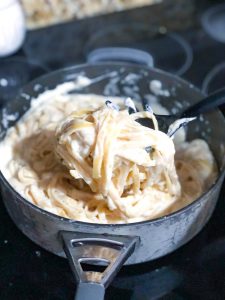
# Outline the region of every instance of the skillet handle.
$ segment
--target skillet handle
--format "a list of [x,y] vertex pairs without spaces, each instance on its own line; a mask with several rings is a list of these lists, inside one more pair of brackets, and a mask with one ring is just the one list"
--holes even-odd
[[[139,237],[96,234],[65,231],[59,232],[63,242],[63,247],[76,281],[77,286],[74,300],[103,300],[104,298],[105,290],[111,282],[129,256],[132,254],[139,239]],[[95,265],[106,265],[105,271],[100,272],[95,270]],[[91,265],[93,270],[89,271],[84,271],[81,264],[87,264]]]
[[154,65],[153,57],[147,52],[139,49],[130,48],[122,47],[106,47],[104,48],[99,48],[94,50],[89,53],[87,57],[87,61],[90,63],[103,62],[110,62],[114,61],[119,62],[126,62],[133,63],[141,65],[144,65],[148,67],[153,67]]

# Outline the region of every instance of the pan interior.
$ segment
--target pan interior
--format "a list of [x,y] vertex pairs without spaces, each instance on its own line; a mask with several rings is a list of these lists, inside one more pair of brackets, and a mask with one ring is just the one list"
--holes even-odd
[[[105,97],[114,96],[131,97],[137,101],[140,101],[142,97],[150,97],[155,98],[159,101],[161,105],[165,107],[172,113],[179,111],[200,100],[202,96],[201,92],[188,83],[174,76],[158,70],[151,70],[131,65],[100,64],[94,65],[86,65],[64,69],[45,75],[25,86],[16,99],[10,102],[1,110],[0,117],[0,141],[4,138],[6,131],[18,121],[30,107],[31,100],[46,90],[55,88],[58,84],[76,79],[80,75],[90,78],[94,78],[104,75],[113,74],[98,82],[82,89],[82,93],[88,94],[92,93],[107,96]],[[195,138],[202,138],[206,140],[211,148],[216,159],[221,173],[222,174],[224,170],[225,160],[225,151],[224,147],[225,131],[223,130],[225,123],[223,116],[218,110],[214,112],[207,114],[198,121],[188,125],[187,134],[187,140],[191,140]],[[163,90],[168,92],[157,96],[150,88],[150,83],[154,80],[160,81]]]

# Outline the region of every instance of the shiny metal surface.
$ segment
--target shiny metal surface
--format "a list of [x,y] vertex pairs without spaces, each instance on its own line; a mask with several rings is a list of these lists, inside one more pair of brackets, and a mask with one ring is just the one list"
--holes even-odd
[[[108,235],[106,236],[97,234],[77,233],[64,231],[59,233],[64,243],[64,249],[68,259],[76,281],[77,285],[75,297],[76,300],[100,300],[104,298],[104,292],[122,265],[131,254],[138,243],[138,237],[118,236],[114,235],[112,236]],[[105,270],[96,272],[95,269],[87,271],[83,271],[82,265],[83,263],[95,265],[103,262],[106,266]]]

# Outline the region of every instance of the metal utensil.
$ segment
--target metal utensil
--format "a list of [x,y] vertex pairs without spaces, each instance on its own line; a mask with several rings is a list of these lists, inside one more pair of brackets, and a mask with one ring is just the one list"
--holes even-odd
[[[186,126],[189,122],[195,120],[200,114],[208,112],[225,103],[225,87],[205,97],[200,101],[193,105],[192,105],[183,111],[176,114],[170,115],[161,115],[155,114],[157,119],[160,130],[168,134],[170,137],[174,135],[176,131],[182,127]],[[146,118],[136,120],[143,125],[147,127],[152,127],[151,119]],[[147,110],[151,109],[148,103],[143,98],[142,103],[144,109]]]

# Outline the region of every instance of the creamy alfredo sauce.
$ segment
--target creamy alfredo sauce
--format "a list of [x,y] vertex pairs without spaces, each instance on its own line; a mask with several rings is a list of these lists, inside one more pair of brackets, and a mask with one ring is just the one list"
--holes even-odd
[[[81,221],[100,223],[123,223],[134,222],[151,219],[168,214],[181,208],[192,202],[212,185],[217,175],[215,160],[206,142],[200,139],[185,143],[182,131],[176,142],[176,154],[173,141],[163,133],[149,130],[128,120],[130,117],[124,113],[122,117],[127,118],[124,126],[129,123],[130,127],[125,129],[118,137],[113,139],[118,151],[114,151],[110,179],[107,179],[110,185],[105,185],[108,169],[98,165],[99,161],[95,165],[99,168],[99,172],[94,171],[94,150],[98,146],[106,147],[107,142],[103,143],[101,139],[97,140],[97,132],[101,125],[100,111],[94,118],[92,131],[75,132],[62,130],[59,135],[60,124],[66,121],[71,112],[75,112],[75,118],[82,118],[77,116],[77,112],[91,122],[90,115],[105,103],[106,98],[98,95],[70,95],[65,92],[74,87],[72,83],[67,83],[59,86],[54,90],[45,92],[32,102],[30,109],[16,125],[9,130],[5,138],[0,145],[0,154],[6,158],[1,163],[1,170],[8,181],[24,198],[43,209],[64,217]],[[109,114],[110,121],[103,131],[104,136],[110,136],[110,122],[114,122],[115,126],[121,121],[121,117],[103,107],[104,113]],[[57,144],[56,133],[56,127],[58,131],[58,140],[64,134],[65,141],[63,151],[56,153]],[[156,152],[148,155],[144,150],[146,145],[152,146]],[[111,97],[110,99],[124,109],[122,99]],[[121,142],[126,138],[129,143],[129,151],[123,151],[123,147],[127,146]],[[72,150],[73,140],[77,142],[79,136],[79,143]],[[103,148],[102,153],[103,157],[106,148]],[[127,131],[127,138],[123,135]],[[156,113],[160,113],[158,107]],[[146,156],[146,160],[140,159]]]

